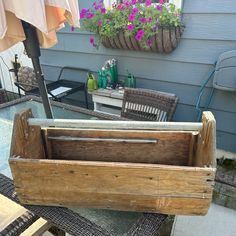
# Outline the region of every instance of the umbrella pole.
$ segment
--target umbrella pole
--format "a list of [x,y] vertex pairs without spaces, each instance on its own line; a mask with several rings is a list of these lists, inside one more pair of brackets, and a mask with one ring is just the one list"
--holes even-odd
[[41,95],[44,108],[46,115],[47,118],[53,119],[52,109],[49,100],[46,86],[40,63],[39,57],[41,56],[40,50],[39,43],[35,27],[28,23],[22,20],[22,24],[26,38],[23,42],[28,56],[32,61],[35,73],[39,88],[40,94]]

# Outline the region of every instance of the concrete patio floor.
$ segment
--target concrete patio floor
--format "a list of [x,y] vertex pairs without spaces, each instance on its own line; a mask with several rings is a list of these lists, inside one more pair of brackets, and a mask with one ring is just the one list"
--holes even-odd
[[236,211],[231,209],[220,206],[212,203],[208,213],[206,216],[177,216],[173,225],[172,232],[171,236],[236,236]]

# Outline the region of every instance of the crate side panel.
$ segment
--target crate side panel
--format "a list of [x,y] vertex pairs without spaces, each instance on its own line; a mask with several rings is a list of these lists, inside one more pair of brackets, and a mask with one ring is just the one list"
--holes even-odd
[[[188,169],[183,167],[173,168],[163,166],[152,165],[86,162],[72,161],[35,161],[15,160],[11,159],[11,168],[14,173],[14,180],[16,187],[17,194],[22,201],[29,204],[56,205],[107,208],[120,210],[137,211],[160,212],[171,214],[204,214],[207,210],[212,197],[212,186],[214,177],[214,173],[210,168],[209,170],[193,168]],[[196,212],[192,209],[196,208]]]
[[[96,161],[108,161],[142,163],[169,164],[172,165],[188,165],[189,152],[189,148],[191,133],[187,132],[178,133],[172,132],[138,131],[98,131],[66,130],[60,129],[62,130],[48,130],[48,136],[54,138],[51,142],[52,146],[52,153],[53,159],[83,160]],[[124,138],[129,139],[138,139],[155,140],[157,143],[139,143],[113,142],[87,141],[68,141],[69,138],[77,138],[75,137],[92,138],[102,138],[119,139]],[[60,138],[60,140],[54,140],[56,138]]]

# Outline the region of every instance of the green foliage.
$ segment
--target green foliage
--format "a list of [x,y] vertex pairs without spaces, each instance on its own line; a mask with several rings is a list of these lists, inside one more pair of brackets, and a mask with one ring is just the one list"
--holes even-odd
[[95,9],[96,8],[86,10],[90,12],[87,14],[94,14],[94,17],[89,16],[88,18],[86,14],[82,15],[82,27],[86,30],[95,33],[98,37],[100,43],[105,37],[114,38],[120,32],[124,32],[128,36],[134,36],[141,44],[143,48],[147,48],[151,45],[154,35],[157,34],[159,27],[174,27],[183,26],[180,16],[180,10],[175,8],[177,7],[173,4],[152,4],[148,6],[139,3],[131,4],[120,3],[120,4],[113,6],[113,8],[105,11],[105,9],[101,10],[101,8]]

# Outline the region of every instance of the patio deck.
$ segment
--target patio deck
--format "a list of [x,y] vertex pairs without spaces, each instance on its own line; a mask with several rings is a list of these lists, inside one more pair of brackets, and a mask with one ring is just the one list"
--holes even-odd
[[201,236],[199,235],[206,236],[232,236],[236,235],[236,211],[214,204],[212,204],[207,215],[199,217],[200,216],[187,217],[189,216],[177,216],[174,223],[171,236]]

